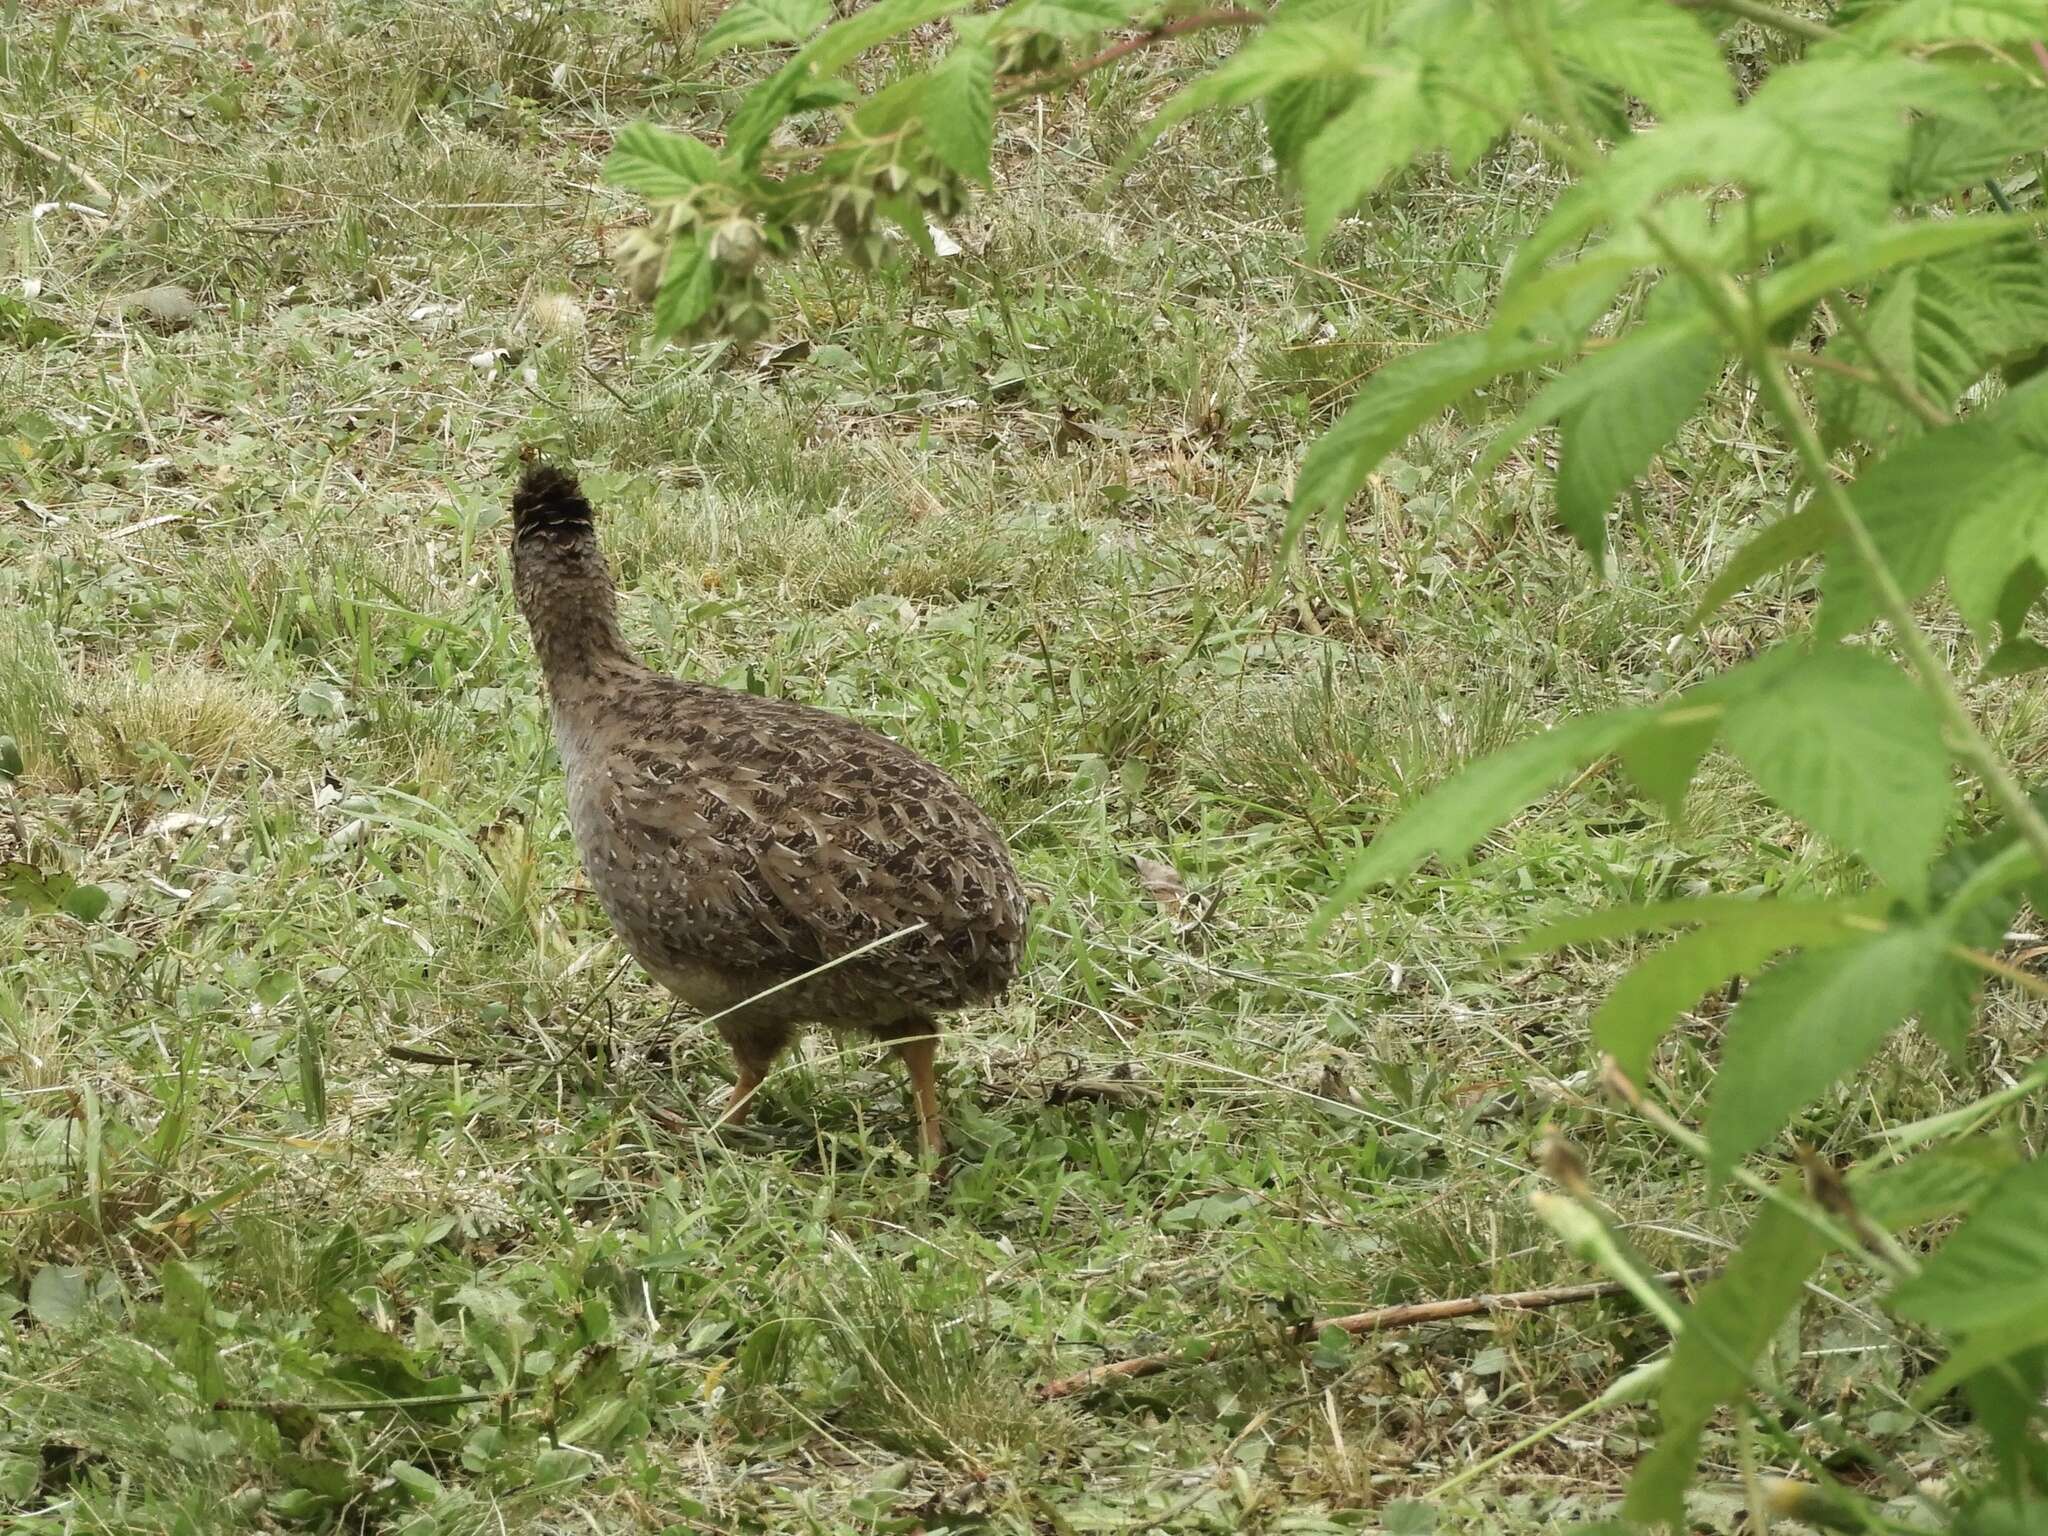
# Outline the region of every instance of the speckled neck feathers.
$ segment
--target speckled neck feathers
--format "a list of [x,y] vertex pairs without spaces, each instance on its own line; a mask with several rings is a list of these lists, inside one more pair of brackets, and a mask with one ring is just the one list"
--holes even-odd
[[525,472],[512,498],[514,583],[517,603],[527,622],[551,692],[559,706],[571,703],[579,690],[616,665],[633,663],[618,626],[612,576],[596,541],[593,510],[574,475],[547,464],[535,464]]

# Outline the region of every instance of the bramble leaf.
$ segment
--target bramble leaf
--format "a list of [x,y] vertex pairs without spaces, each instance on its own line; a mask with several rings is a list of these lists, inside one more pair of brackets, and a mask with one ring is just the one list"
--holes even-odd
[[1940,847],[1954,807],[1955,791],[1939,719],[1927,698],[1895,665],[1868,650],[1836,647],[1796,660],[1730,700],[1721,737],[1773,801],[1863,859],[1885,882],[1915,901],[1924,893],[1929,865]]
[[994,57],[992,46],[979,42],[958,44],[932,74],[925,97],[923,112],[928,142],[940,162],[963,178],[984,183],[989,179],[994,123],[993,91]]
[[1840,909],[1779,902],[1749,902],[1750,913],[1743,920],[1723,919],[1677,939],[1639,963],[1615,985],[1590,1022],[1595,1046],[1613,1057],[1622,1074],[1638,1082],[1646,1074],[1652,1052],[1681,1012],[1694,1007],[1707,992],[1736,976],[1750,973],[1784,950],[1796,946],[1816,948],[1857,936]]
[[2031,1317],[2048,1316],[2048,1158],[2036,1158],[2002,1174],[1961,1227],[1925,1262],[1918,1275],[1901,1282],[1890,1295],[1893,1310],[1917,1322],[1954,1334],[1996,1328]]
[[721,166],[716,152],[693,137],[645,122],[634,122],[619,133],[602,169],[605,180],[655,201],[684,199],[700,185],[718,178]]
[[1775,1203],[1763,1205],[1744,1240],[1719,1277],[1709,1283],[1686,1313],[1659,1399],[1663,1432],[1656,1447],[1639,1465],[1629,1484],[1623,1509],[1624,1518],[1687,1529],[1682,1494],[1692,1478],[1704,1430],[1717,1409],[1740,1396],[1748,1387],[1750,1366],[1798,1302],[1808,1278],[1826,1252],[1826,1241],[1793,1211]]
[[1834,945],[1801,953],[1759,976],[1750,986],[1729,1022],[1707,1119],[1711,1172],[1724,1179],[1739,1160],[1771,1141],[1794,1115],[1821,1096],[1838,1078],[1862,1064],[1914,1007],[1946,951],[1946,935],[1936,927],[1897,926],[1863,943]]
[[1622,710],[1572,720],[1465,767],[1375,837],[1363,857],[1353,865],[1325,907],[1325,918],[1372,886],[1405,874],[1432,855],[1455,861],[1566,773],[1601,757],[1641,724],[1639,712]]
[[702,57],[709,58],[733,49],[772,43],[797,43],[808,37],[831,17],[831,0],[736,0],[719,17],[700,42]]
[[653,317],[657,332],[664,336],[677,334],[694,325],[708,310],[713,296],[713,267],[708,256],[706,237],[701,236],[672,245],[654,300]]
[[1558,56],[1591,76],[1626,88],[1667,120],[1728,109],[1733,95],[1728,70],[1712,33],[1691,15],[1659,0],[1565,0],[1550,31],[1550,41]]

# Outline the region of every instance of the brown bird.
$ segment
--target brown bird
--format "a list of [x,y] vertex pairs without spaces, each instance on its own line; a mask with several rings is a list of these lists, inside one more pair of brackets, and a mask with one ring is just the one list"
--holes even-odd
[[592,508],[573,475],[542,463],[527,468],[512,498],[512,559],[516,597],[541,663],[566,780],[570,824],[586,876],[627,948],[655,979],[711,1021],[735,1054],[739,1080],[720,1123],[737,1123],[796,1027],[811,1022],[891,1041],[909,1074],[927,1154],[944,1153],[934,1062],[938,1015],[999,996],[1017,972],[1028,905],[1002,837],[985,813],[937,767],[869,728],[820,709],[670,677],[647,668],[629,650],[618,625],[613,579],[595,536]]

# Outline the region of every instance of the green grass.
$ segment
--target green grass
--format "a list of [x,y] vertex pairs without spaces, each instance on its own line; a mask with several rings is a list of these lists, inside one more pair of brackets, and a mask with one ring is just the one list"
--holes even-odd
[[[1678,628],[1688,598],[1785,483],[1743,400],[1724,398],[1641,489],[1602,585],[1544,519],[1548,470],[1528,451],[1479,486],[1465,472],[1508,399],[1432,425],[1273,583],[1288,480],[1305,444],[1374,365],[1482,312],[1494,278],[1556,182],[1520,150],[1460,183],[1421,177],[1340,232],[1315,269],[1242,120],[1175,137],[1097,211],[1085,197],[1174,63],[1144,57],[1003,128],[1001,191],[966,222],[963,257],[868,279],[810,259],[776,278],[798,356],[652,352],[606,261],[632,205],[597,185],[608,134],[637,113],[715,124],[749,66],[690,63],[690,5],[435,8],[388,0],[368,6],[7,8],[0,96],[10,127],[119,194],[111,218],[47,158],[0,148],[10,238],[0,264],[0,726],[23,760],[0,816],[0,855],[109,897],[90,921],[10,880],[0,946],[0,1509],[19,1531],[1009,1531],[1398,1529],[1412,1499],[1596,1392],[1661,1336],[1621,1302],[1318,1346],[1296,1323],[1372,1305],[1584,1279],[1529,1212],[1536,1144],[1553,1127],[1580,1143],[1601,1193],[1659,1263],[1711,1262],[1744,1217],[1690,1162],[1575,1082],[1614,957],[1500,965],[1495,948],[1561,911],[1612,899],[1832,885],[1845,868],[1713,763],[1682,832],[1598,775],[1491,839],[1468,868],[1430,871],[1305,938],[1323,892],[1390,812],[1464,760],[1576,711],[1660,696],[1775,637],[1811,600],[1802,578],[1772,581],[1695,635]],[[992,809],[1043,896],[1026,977],[1003,1006],[960,1020],[943,1059],[959,1157],[949,1188],[919,1177],[901,1080],[879,1052],[815,1038],[790,1056],[745,1136],[704,1134],[729,1062],[624,960],[577,874],[531,655],[507,587],[501,510],[520,444],[570,459],[602,502],[631,635],[665,668],[855,713],[941,761]],[[1449,1528],[1533,1533],[1603,1509],[1655,1424],[1632,1409],[1594,1419],[1459,1492]],[[1948,1455],[1946,1431],[1896,1410],[1920,1355],[1860,1307],[1814,1308],[1778,1368],[1909,1462]],[[1839,1149],[1990,1084],[2039,1022],[2001,999],[1968,1082],[1913,1039],[1799,1127]],[[1091,1364],[1215,1337],[1227,1351],[1077,1403],[1038,1403],[1034,1384]],[[1660,1058],[1673,1105],[1697,1115],[1719,1018],[1706,1008]],[[2041,753],[2041,696],[2016,693],[1998,728],[2024,760]],[[1142,889],[1134,855],[1177,869],[1192,904],[1176,914]],[[116,301],[164,283],[190,290],[191,324]],[[455,1405],[325,1411],[370,1391]]]

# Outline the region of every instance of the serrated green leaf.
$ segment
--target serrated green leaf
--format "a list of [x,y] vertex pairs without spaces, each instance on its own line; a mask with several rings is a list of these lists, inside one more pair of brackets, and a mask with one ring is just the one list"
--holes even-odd
[[1888,885],[1916,900],[1924,893],[1928,867],[1942,844],[1953,812],[1955,790],[1939,718],[1929,700],[1899,669],[1872,651],[1837,647],[1803,658],[1730,701],[1721,737],[1773,801],[1864,860]]
[[1580,366],[1596,373],[1600,385],[1561,419],[1561,451],[1555,489],[1559,519],[1596,564],[1605,558],[1607,511],[1693,413],[1720,372],[1723,343],[1706,326],[1681,323],[1637,331]]
[[1661,0],[1565,0],[1551,28],[1550,41],[1558,56],[1598,79],[1622,87],[1651,106],[1662,119],[1673,120],[1730,108],[1732,89],[1727,68],[1713,34],[1693,16]]
[[1653,1050],[1681,1014],[1696,1005],[1706,993],[1736,976],[1749,974],[1786,949],[1797,946],[1817,948],[1857,937],[1857,931],[1845,924],[1842,912],[1824,907],[1803,909],[1795,904],[1752,902],[1746,920],[1724,919],[1681,937],[1639,963],[1615,985],[1590,1022],[1594,1041],[1632,1081],[1644,1080]]
[[2018,157],[2048,142],[2048,93],[2028,86],[1994,87],[1985,93],[1987,111],[1971,118],[1916,118],[1906,162],[1900,172],[1898,194],[1901,205],[1930,204],[1956,191],[2007,175]]
[[1254,102],[1295,83],[1314,81],[1331,82],[1347,97],[1363,80],[1367,61],[1365,43],[1371,30],[1360,16],[1304,17],[1284,11],[1274,24],[1254,34],[1227,60],[1174,95],[1143,126],[1112,167],[1112,176],[1123,173],[1170,128],[1198,113]]
[[1854,35],[1873,42],[1921,44],[1963,40],[1975,45],[1990,43],[2030,43],[2043,36],[2044,24],[2040,0],[1900,0],[1894,4],[1871,10],[1846,29]]
[[1387,363],[1370,377],[1341,418],[1311,446],[1300,471],[1282,547],[1283,556],[1312,518],[1337,516],[1384,457],[1421,423],[1499,376],[1524,372],[1569,353],[1573,343],[1562,340],[1502,340],[1482,333],[1451,337]]
[[1683,1494],[1693,1475],[1704,1430],[1716,1411],[1748,1389],[1751,1367],[1800,1298],[1807,1280],[1826,1252],[1826,1241],[1793,1210],[1772,1202],[1761,1208],[1746,1237],[1719,1277],[1709,1283],[1683,1315],[1681,1331],[1659,1396],[1663,1430],[1657,1445],[1632,1476],[1623,1507],[1624,1518],[1687,1529]]
[[985,183],[989,180],[994,120],[993,95],[994,57],[992,48],[984,43],[957,44],[931,76],[922,107],[928,144],[940,162],[965,179]]
[[[1634,136],[1615,150],[1602,167],[1561,197],[1551,214],[1518,251],[1509,286],[1602,225],[1617,225],[1644,215],[1670,190],[1701,185],[1734,184],[1779,197],[1804,210],[1809,221],[1846,234],[1886,233],[1895,176],[1909,146],[1908,108],[1943,115],[1973,106],[1964,87],[1945,72],[1919,61],[1836,49],[1775,70],[1743,107],[1687,118],[1684,130]],[[1894,110],[1873,113],[1871,102],[1884,101]]]
[[[1850,487],[1849,495],[1898,586],[1910,600],[1919,598],[1939,579],[1949,538],[1959,520],[1999,480],[2005,455],[1999,432],[1988,422],[1970,420],[1906,442],[1875,464]],[[1823,604],[1818,627],[1824,638],[1838,639],[1864,629],[1878,617],[1878,605],[1868,570],[1847,540],[1838,536],[1830,542],[1822,584]]]
[[[1940,553],[1945,563],[1949,594],[1958,612],[1981,642],[1991,640],[2008,590],[2025,565],[2036,562],[2048,542],[2048,508],[2041,499],[2048,491],[2048,459],[2013,449],[1994,436],[1990,442],[2009,451],[1987,460],[1984,473],[1952,502],[1927,510],[1928,519],[1953,529]],[[1951,506],[1961,515],[1952,524]]]
[[1774,521],[1742,547],[1719,572],[1687,619],[1687,628],[1696,630],[1726,603],[1766,574],[1822,552],[1832,530],[1832,519],[1825,505],[1811,500],[1797,512]]
[[1882,1229],[1896,1231],[1950,1216],[1974,1205],[2001,1175],[2015,1165],[2016,1155],[2004,1141],[1982,1138],[1932,1148],[1895,1164],[1859,1167],[1850,1175],[1850,1190],[1862,1214]]
[[1657,802],[1674,825],[1683,819],[1685,799],[1692,778],[1718,734],[1725,705],[1696,703],[1661,710],[1651,724],[1624,743],[1619,753],[1625,768],[1643,794]]
[[1351,102],[1313,137],[1301,154],[1299,172],[1304,202],[1304,224],[1309,250],[1318,251],[1334,224],[1387,176],[1432,143],[1433,117],[1424,95],[1420,68],[1412,63],[1367,79]]
[[[726,151],[743,171],[752,171],[776,129],[793,108],[793,103],[815,78],[809,63],[800,54],[767,79],[751,88],[727,126]],[[884,98],[899,102],[913,92],[921,93],[926,77],[916,76],[900,84],[904,89],[903,97],[886,90],[868,106],[873,107]]]
[[802,49],[799,56],[821,75],[831,75],[867,51],[918,26],[967,8],[972,0],[876,0],[849,15],[836,19],[825,31]]
[[2037,1158],[2005,1172],[1995,1183],[1965,1222],[1928,1258],[1917,1275],[1902,1281],[1891,1294],[1891,1308],[1902,1316],[1954,1334],[1993,1329],[2031,1317],[2048,1316],[2048,1159]]
[[720,176],[720,165],[716,152],[692,137],[644,121],[632,123],[619,133],[603,168],[604,180],[656,201],[683,199],[697,187]]
[[1085,37],[1123,25],[1141,8],[1141,0],[1017,0],[998,13],[1002,30],[1008,33],[1039,32],[1063,38]]
[[1367,888],[1405,875],[1430,856],[1456,861],[1565,774],[1602,757],[1642,723],[1638,711],[1622,710],[1572,720],[1464,767],[1375,837],[1363,857],[1352,866],[1323,910],[1322,925]]
[[729,50],[773,43],[798,43],[808,37],[831,17],[831,0],[734,0],[700,41],[700,54],[707,59]]
[[1865,933],[1876,931],[1872,924],[1881,924],[1878,901],[1868,896],[1850,901],[1806,902],[1783,900],[1763,901],[1743,895],[1713,895],[1652,903],[1603,907],[1551,922],[1503,952],[1504,960],[1568,947],[1671,932],[1688,927],[1726,925],[1745,927],[1777,923],[1790,925],[1798,936],[1791,942],[1805,942],[1804,936],[1839,927],[1860,926]]
[[709,309],[714,290],[714,268],[709,259],[706,237],[700,235],[675,242],[669,251],[661,280],[654,299],[653,318],[657,334],[666,337],[685,331],[699,320]]
[[1711,1172],[1724,1179],[1737,1162],[1773,1139],[1794,1115],[1821,1096],[1832,1083],[1864,1062],[1915,1006],[1946,950],[1946,935],[1935,927],[1895,927],[1868,941],[1807,951],[1777,965],[1753,981],[1730,1019],[1707,1118]]
[[[1889,370],[1909,383],[1920,399],[1941,410],[1951,410],[1969,388],[2001,361],[2026,354],[2048,342],[2048,254],[2034,237],[2021,234],[1931,259],[1897,273],[1871,297],[1862,326]],[[1886,389],[1844,374],[1828,373],[1815,382],[1831,441],[1859,441],[1877,447],[1924,430],[1920,418]],[[1838,337],[1829,352],[1851,368],[1873,371],[1857,336]]]

